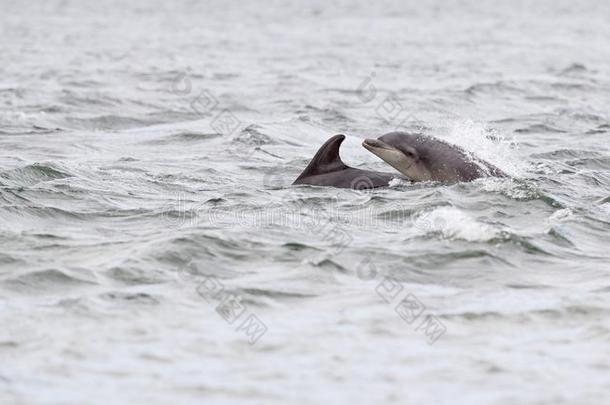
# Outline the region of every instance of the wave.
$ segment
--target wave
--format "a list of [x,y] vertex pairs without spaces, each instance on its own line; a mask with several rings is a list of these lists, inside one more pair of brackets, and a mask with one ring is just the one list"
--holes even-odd
[[199,142],[206,141],[218,138],[225,136],[221,133],[209,132],[198,132],[187,131],[181,132],[173,133],[164,137],[159,138],[151,140],[144,141],[143,144],[160,145],[164,145],[186,143],[194,143]]
[[22,292],[30,292],[51,291],[55,290],[62,291],[67,287],[72,287],[91,286],[98,283],[73,275],[68,272],[55,269],[42,270],[32,271],[28,273],[3,280],[0,284],[11,290]]
[[50,164],[36,163],[19,168],[6,171],[0,172],[0,179],[3,179],[5,184],[16,186],[28,186],[37,184],[43,182],[47,182],[59,179],[63,179],[73,177],[73,174],[63,168]]
[[150,118],[148,119],[117,115],[102,115],[94,117],[88,118],[67,117],[65,121],[75,129],[98,130],[115,130],[145,127],[151,125],[162,123],[162,121],[156,118]]

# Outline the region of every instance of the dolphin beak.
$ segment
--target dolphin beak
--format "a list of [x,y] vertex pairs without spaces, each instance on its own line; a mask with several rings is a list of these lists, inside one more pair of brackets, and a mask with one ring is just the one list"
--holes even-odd
[[372,152],[372,151],[381,149],[392,150],[397,150],[394,147],[384,142],[377,139],[365,139],[362,144],[363,147]]

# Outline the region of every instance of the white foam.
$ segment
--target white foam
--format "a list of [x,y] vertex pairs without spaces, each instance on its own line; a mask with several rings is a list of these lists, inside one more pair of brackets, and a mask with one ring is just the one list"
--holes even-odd
[[400,186],[408,183],[407,181],[401,178],[397,177],[394,178],[393,179],[392,178],[388,184],[388,186],[391,188]]
[[428,212],[423,213],[414,219],[414,226],[426,232],[435,232],[440,233],[446,238],[451,238],[462,239],[468,241],[487,241],[497,236],[500,231],[489,225],[482,223],[473,218],[464,212],[454,207],[440,207]]
[[482,190],[490,192],[501,193],[511,198],[518,200],[526,200],[538,198],[538,193],[534,185],[528,183],[518,182],[511,179],[490,177],[488,178],[478,180],[482,186]]
[[560,209],[554,212],[549,218],[549,222],[553,223],[562,222],[562,221],[570,218],[573,216],[573,212],[571,208],[563,208],[565,209]]

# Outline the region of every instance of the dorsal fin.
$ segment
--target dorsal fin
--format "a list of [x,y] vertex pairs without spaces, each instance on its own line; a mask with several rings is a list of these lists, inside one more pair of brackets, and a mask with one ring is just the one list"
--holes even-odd
[[339,155],[340,144],[344,141],[345,135],[340,134],[332,137],[323,144],[317,152],[311,161],[299,177],[295,180],[295,184],[305,177],[343,170],[349,167],[343,163]]

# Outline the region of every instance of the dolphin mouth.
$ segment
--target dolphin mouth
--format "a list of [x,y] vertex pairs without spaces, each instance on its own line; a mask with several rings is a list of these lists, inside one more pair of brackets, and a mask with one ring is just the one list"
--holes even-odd
[[365,139],[362,143],[363,147],[370,151],[383,149],[388,150],[397,150],[394,147],[384,142],[377,139]]
[[[412,159],[407,159],[403,152],[399,149],[389,144],[378,139],[365,139],[362,143],[363,147],[371,152],[406,176],[407,176],[407,172],[414,163]],[[404,164],[408,161],[408,165]]]

